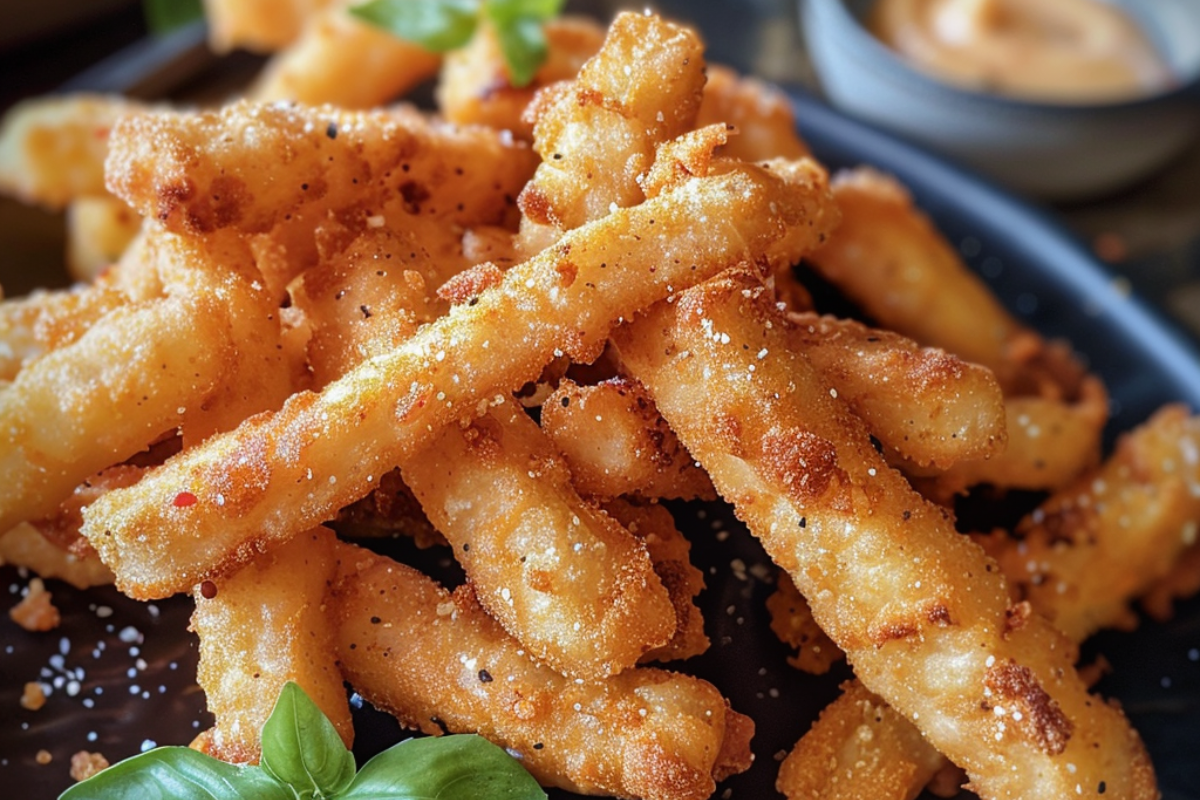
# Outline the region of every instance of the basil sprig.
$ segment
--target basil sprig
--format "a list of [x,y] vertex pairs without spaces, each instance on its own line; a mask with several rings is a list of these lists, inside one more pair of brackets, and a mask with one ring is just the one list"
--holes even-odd
[[547,56],[548,49],[543,24],[558,15],[563,5],[563,0],[369,0],[349,8],[352,14],[401,38],[416,43],[433,52],[443,52],[462,47],[475,35],[481,19],[485,19],[495,28],[512,85],[519,87],[528,85]]
[[125,760],[66,790],[58,800],[112,800],[134,797],[150,800],[238,800],[249,797],[264,800],[478,800],[545,800],[546,795],[530,774],[504,750],[479,736],[466,734],[405,740],[371,758],[356,775],[354,757],[345,747],[334,726],[296,683],[287,682],[261,734],[262,754],[260,766],[234,766],[186,747],[159,747]]

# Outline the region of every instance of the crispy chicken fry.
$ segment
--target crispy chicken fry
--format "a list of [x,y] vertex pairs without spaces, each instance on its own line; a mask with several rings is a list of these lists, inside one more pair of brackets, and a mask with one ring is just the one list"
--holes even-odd
[[962,461],[990,458],[1003,450],[1006,440],[1005,400],[991,371],[938,349],[924,348],[898,334],[868,327],[858,322],[810,314],[791,314],[788,336],[791,346],[806,357],[887,449],[922,466],[946,467]]
[[[424,328],[395,350],[367,361],[316,394],[302,392],[292,396],[279,412],[250,418],[232,432],[181,453],[131,488],[111,492],[87,508],[83,532],[114,572],[121,590],[137,598],[163,597],[237,568],[260,550],[334,516],[337,510],[366,494],[372,481],[429,442],[440,427],[476,410],[479,403],[534,380],[555,355],[563,352],[584,361],[600,350],[615,319],[626,318],[660,298],[736,264],[752,264],[789,253],[796,258],[826,233],[831,215],[823,170],[810,163],[785,179],[750,166],[687,182],[634,208],[619,211],[567,235],[559,244],[505,273],[502,282]],[[197,498],[197,503],[176,503],[181,494]]]
[[[1016,600],[1027,601],[1077,643],[1102,627],[1124,627],[1131,624],[1129,602],[1153,590],[1194,545],[1200,506],[1200,466],[1195,457],[1200,440],[1200,421],[1178,406],[1167,407],[1123,438],[1104,465],[1052,495],[1018,525],[1014,536],[1003,530],[975,538],[1000,564]],[[917,795],[936,769],[936,750],[919,737],[910,723],[856,683],[850,683],[782,764],[778,789],[790,798],[832,798],[860,796],[843,792],[870,785],[872,797],[907,800]],[[863,741],[854,728],[860,710],[869,707],[876,709],[872,748],[879,748],[874,758],[829,762],[826,756]],[[841,784],[843,770],[854,775],[848,786]],[[818,786],[829,787],[822,793],[813,791]],[[902,765],[925,765],[919,770]]]
[[438,72],[441,56],[353,16],[347,11],[345,2],[338,2],[313,13],[305,20],[298,36],[272,56],[247,94],[248,99],[259,101],[292,101],[310,105],[330,104],[347,109],[366,109],[395,100]]
[[79,589],[111,584],[113,580],[112,572],[100,561],[94,552],[84,556],[78,555],[51,542],[31,523],[22,522],[0,536],[0,564],[8,564],[29,569],[35,574],[46,579],[60,579]]
[[396,715],[404,725],[430,733],[475,731],[513,752],[541,783],[583,793],[652,800],[704,800],[712,795],[716,781],[745,769],[750,761],[749,740],[754,724],[733,710],[712,685],[695,678],[651,668],[636,668],[600,681],[573,681],[532,660],[476,602],[468,584],[450,593],[416,570],[349,545],[339,546],[341,567],[332,605],[339,663],[347,678],[369,702]]
[[537,659],[569,677],[605,678],[637,663],[650,649],[665,645],[676,633],[676,616],[670,595],[656,573],[644,542],[598,508],[582,499],[571,485],[569,472],[549,441],[515,401],[506,400],[464,426],[450,425],[428,446],[401,464],[401,472],[434,526],[446,536],[481,605]]
[[715,492],[708,478],[679,442],[643,388],[634,382],[619,378],[588,386],[581,386],[565,379],[541,407],[541,424],[565,459],[571,471],[573,484],[585,496],[608,498],[630,495],[648,498],[695,499],[715,499]]
[[257,763],[261,754],[260,732],[286,682],[295,681],[332,721],[348,748],[355,736],[343,681],[335,659],[333,620],[326,611],[327,591],[337,573],[336,538],[330,529],[317,527],[264,554],[242,570],[218,581],[198,585],[193,592],[196,605],[190,627],[199,637],[200,660],[196,675],[216,724],[203,742],[209,755],[234,763]]
[[32,98],[19,103],[7,112],[0,127],[0,192],[11,195],[27,203],[58,210],[80,197],[106,195],[104,168],[112,128],[123,115],[146,110],[145,104],[114,95],[74,94]]
[[143,215],[160,220],[171,231],[204,234],[227,228],[246,233],[262,233],[301,211],[310,216],[357,211],[364,217],[372,216],[390,198],[402,198],[409,213],[435,217],[450,225],[503,221],[513,208],[514,198],[535,167],[535,154],[503,133],[481,128],[461,128],[432,122],[408,107],[356,112],[329,107],[292,106],[238,101],[218,110],[185,114],[170,112],[126,116],[113,130],[106,167],[110,188]]
[[85,333],[89,327],[106,314],[125,303],[127,299],[122,292],[101,281],[90,285],[80,284],[64,290],[36,290],[28,296],[0,300],[0,379],[12,381],[25,364],[51,351],[72,343]]
[[794,115],[787,97],[779,90],[757,79],[738,75],[736,71],[719,65],[708,65],[703,97],[695,124],[697,128],[715,124],[732,125],[737,132],[720,152],[723,156],[751,162],[777,158],[798,159],[809,154],[808,147],[798,135]]
[[639,182],[654,162],[656,146],[689,130],[700,105],[704,83],[703,45],[694,32],[649,15],[622,12],[613,21],[601,50],[581,68],[575,81],[547,88],[529,113],[536,119],[533,147],[542,158],[535,177],[522,191],[519,201],[522,212],[522,249],[533,253],[567,231],[607,214],[613,208],[635,206],[645,198]]
[[603,503],[604,510],[645,543],[656,572],[669,593],[677,621],[675,633],[667,643],[646,653],[640,661],[644,662],[685,659],[702,653],[708,649],[709,641],[704,631],[704,621],[699,608],[695,604],[695,598],[704,587],[703,574],[689,561],[690,543],[676,527],[670,513],[661,505],[636,503],[618,498]]
[[124,201],[108,194],[78,197],[72,200],[66,210],[66,264],[69,275],[76,281],[92,282],[106,269],[116,262],[141,230],[142,220]]
[[991,798],[1059,798],[1104,787],[1122,797],[1156,797],[1154,773],[1140,741],[1118,709],[1095,701],[1073,668],[1074,647],[1043,618],[1009,602],[1003,576],[977,545],[956,532],[945,512],[918,496],[872,447],[865,426],[832,394],[810,362],[788,348],[786,322],[763,287],[744,277],[733,276],[692,289],[671,304],[660,304],[636,323],[613,334],[626,365],[648,387],[666,418],[776,562],[791,575],[824,630],[845,651],[860,679],[916,725],[939,750],[966,769],[979,794]]
[[205,15],[209,28],[209,42],[214,51],[221,53],[237,48],[243,48],[257,52],[271,52],[283,48],[299,36],[305,24],[318,10],[341,0],[204,0]]
[[777,782],[777,789],[791,800],[914,800],[946,762],[943,756],[925,740],[915,726],[857,681],[849,681],[842,685],[843,693],[826,708],[810,730],[782,762]]
[[148,447],[160,434],[179,425],[188,406],[210,397],[234,351],[227,314],[213,296],[171,297],[146,304],[120,306],[107,314],[74,343],[50,352],[21,371],[11,385],[0,390],[0,483],[0,530],[51,513],[83,479]]
[[595,55],[604,41],[607,30],[590,18],[564,17],[549,21],[544,28],[547,47],[546,58],[528,86],[513,87],[494,27],[484,24],[464,47],[449,52],[444,59],[436,94],[439,110],[449,121],[460,124],[480,124],[501,130],[508,130],[521,140],[532,140],[533,122],[523,116],[538,89],[563,81],[575,79],[585,61]]
[[1135,623],[1127,604],[1157,585],[1196,541],[1200,510],[1200,418],[1191,416],[1184,407],[1167,405],[1150,419],[1122,437],[1112,455],[1102,465],[1051,496],[1017,525],[1012,534],[1000,531],[976,538],[1001,566],[1016,599],[1029,602],[1072,639],[1080,642],[1101,628],[1129,628]]

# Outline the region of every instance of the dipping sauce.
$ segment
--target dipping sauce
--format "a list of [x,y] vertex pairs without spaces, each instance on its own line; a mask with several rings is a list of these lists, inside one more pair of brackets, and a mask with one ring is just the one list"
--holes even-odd
[[877,0],[867,23],[873,34],[920,69],[969,88],[1033,100],[1080,103],[1126,99],[1165,88],[1172,83],[1172,71],[1137,24],[1122,9],[1101,0]]

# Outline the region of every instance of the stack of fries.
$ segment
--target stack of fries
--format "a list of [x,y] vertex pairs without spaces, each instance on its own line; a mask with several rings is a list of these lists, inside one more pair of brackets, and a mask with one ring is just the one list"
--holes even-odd
[[[782,763],[777,788],[790,798],[913,797],[926,786],[968,785],[983,798],[1157,797],[1155,773],[1121,710],[1093,696],[1076,668],[1077,644],[1100,627],[1131,625],[1130,602],[1190,569],[1200,504],[1200,421],[1179,406],[1165,408],[1101,458],[1106,391],[1070,354],[1011,318],[892,179],[865,166],[830,178],[797,137],[787,102],[766,86],[706,62],[698,35],[652,14],[619,14],[607,30],[579,18],[549,23],[550,56],[528,89],[508,87],[494,36],[484,29],[464,50],[439,57],[365,27],[337,4],[309,3],[210,3],[216,44],[280,48],[247,98],[193,110],[94,96],[31,101],[12,111],[0,136],[0,187],[26,201],[67,210],[75,288],[2,301],[0,320],[0,556],[85,584],[109,579],[133,599],[193,596],[202,685],[216,724],[192,745],[231,762],[257,762],[260,728],[284,682],[297,681],[351,743],[354,733],[344,684],[423,733],[478,732],[517,755],[542,784],[592,795],[673,800],[709,798],[723,779],[750,767],[753,726],[710,682],[647,664],[688,659],[709,645],[695,600],[704,582],[661,499],[727,501],[786,577],[771,605],[780,634],[809,651],[796,663],[819,671],[844,654],[857,676]],[[954,499],[979,488],[1042,491],[1046,499],[1013,530],[956,531]],[[467,579],[453,591],[370,548],[369,537],[399,532],[451,548]],[[821,314],[791,268],[804,259],[860,306],[866,323]],[[435,113],[393,103],[395,96],[438,74]],[[252,25],[256,6],[272,6],[267,28]]]

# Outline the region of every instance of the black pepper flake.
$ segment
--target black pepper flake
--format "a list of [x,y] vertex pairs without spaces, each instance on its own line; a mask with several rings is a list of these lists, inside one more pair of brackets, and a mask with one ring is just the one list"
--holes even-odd
[[309,184],[307,183],[302,183],[301,186],[302,191],[307,191],[309,188]]
[[369,318],[373,315],[367,305],[360,305],[360,312],[362,313],[364,318]]
[[374,625],[375,624],[380,624],[381,622],[381,618],[377,616],[372,616],[370,619],[370,623]]
[[1107,787],[1105,781],[1100,781],[1099,786],[1098,784],[1097,790],[1098,794],[1105,794]]
[[328,125],[326,131],[326,136],[332,140],[337,138],[338,132],[338,128],[336,122],[331,121]]
[[493,678],[489,672],[485,669],[481,669],[478,674],[478,678],[480,682],[485,683],[489,683],[493,681]]
[[470,548],[470,544],[468,543],[464,543],[462,548],[464,552],[468,552]]
[[540,750],[544,748],[544,744],[540,742],[538,742],[533,745],[534,750]]
[[203,598],[208,599],[212,599],[216,597],[218,592],[216,584],[210,580],[204,580],[200,586],[200,592]]
[[799,520],[799,527],[802,528],[806,528],[807,526],[807,521],[806,517],[801,517]]
[[563,408],[569,407],[570,403],[570,399],[568,396],[564,396],[561,400],[561,404]]

